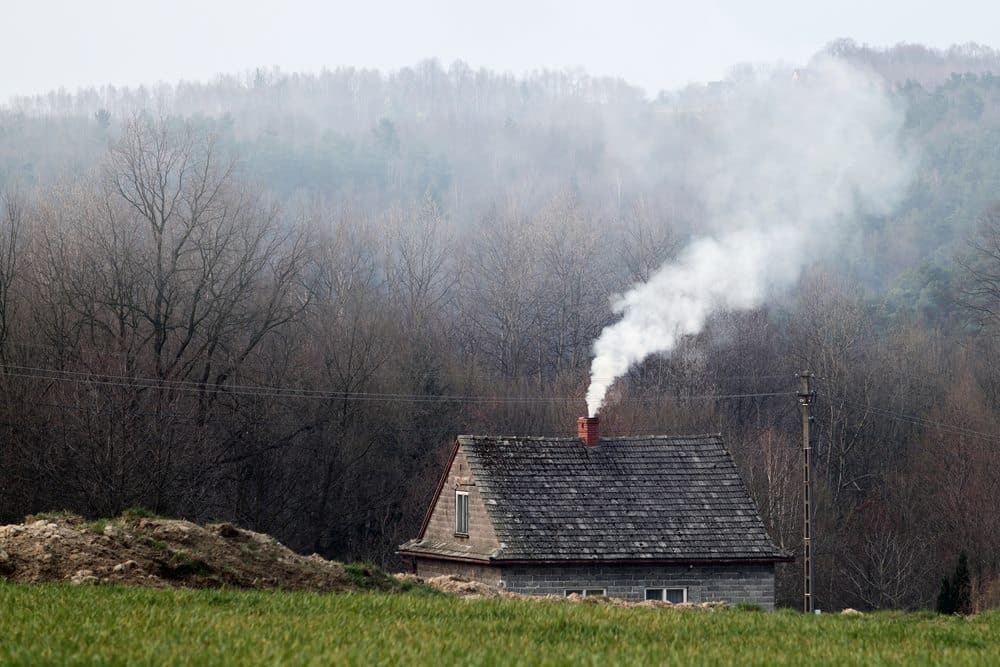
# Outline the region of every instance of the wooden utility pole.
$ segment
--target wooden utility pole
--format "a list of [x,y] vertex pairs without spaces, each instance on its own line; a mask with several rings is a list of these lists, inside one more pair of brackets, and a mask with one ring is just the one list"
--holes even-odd
[[802,371],[800,375],[801,383],[798,395],[802,416],[803,479],[804,483],[803,494],[804,503],[803,516],[803,548],[804,585],[803,612],[812,613],[814,609],[813,590],[812,585],[813,581],[811,543],[811,486],[810,463],[810,437],[811,407],[813,396],[810,386],[810,379],[812,375],[809,371]]

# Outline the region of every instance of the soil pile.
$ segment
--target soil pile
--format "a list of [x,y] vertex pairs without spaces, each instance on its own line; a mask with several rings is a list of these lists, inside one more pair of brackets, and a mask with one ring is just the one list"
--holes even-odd
[[360,568],[346,568],[341,564],[313,556],[302,556],[283,546],[270,536],[241,529],[225,523],[202,526],[187,521],[126,514],[117,519],[88,522],[77,516],[67,514],[30,516],[24,524],[0,526],[0,577],[15,582],[45,582],[106,583],[163,587],[210,587],[227,586],[256,589],[331,591],[397,587],[399,583],[383,575]]

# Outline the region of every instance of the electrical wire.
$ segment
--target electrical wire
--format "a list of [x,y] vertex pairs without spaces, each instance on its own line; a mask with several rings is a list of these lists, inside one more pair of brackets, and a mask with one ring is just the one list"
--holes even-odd
[[[580,402],[583,396],[534,397],[529,396],[437,395],[375,392],[354,392],[331,389],[307,389],[260,385],[242,385],[208,386],[192,381],[160,380],[155,378],[83,372],[11,365],[1,366],[8,376],[28,379],[122,387],[132,389],[168,389],[191,393],[224,393],[228,395],[266,398],[430,403],[447,403],[520,404]],[[917,426],[930,427],[959,435],[1000,442],[1000,437],[972,429],[878,407],[837,399],[843,404],[857,409]],[[626,397],[620,400],[621,404],[656,404],[695,401],[716,401],[793,396],[798,392],[782,391],[682,396]],[[51,403],[36,403],[50,407],[80,410],[92,410],[85,406]],[[197,419],[171,413],[174,418]],[[791,377],[788,375],[758,377]],[[630,430],[633,435],[641,431]],[[826,393],[816,392],[819,397]]]
[[836,399],[841,403],[860,410],[873,413],[878,416],[894,419],[915,426],[929,427],[963,436],[976,438],[991,442],[1000,442],[1000,436],[995,435],[953,424],[946,423],[917,416],[868,405],[862,405],[854,402],[841,399]]
[[[368,401],[377,402],[502,404],[575,403],[584,401],[582,396],[531,396],[447,394],[437,395],[382,392],[359,392],[330,389],[309,389],[264,385],[209,385],[188,380],[169,380],[146,377],[73,371],[10,364],[0,366],[6,376],[53,382],[99,385],[132,389],[166,389],[187,393],[217,393],[235,396],[300,400]],[[919,416],[836,398],[841,404],[885,418],[892,419],[915,426],[932,428],[962,436],[976,438],[991,442],[1000,442],[1000,436]],[[685,396],[628,397],[618,400],[618,404],[658,404],[695,401],[718,401],[796,396],[796,391],[777,391],[722,394],[708,394]],[[91,407],[58,403],[35,402],[36,405],[69,409],[94,411]],[[794,377],[793,373],[767,376],[756,376],[757,379]],[[194,420],[198,418],[168,412],[172,418]],[[817,396],[832,398],[824,392],[817,392]],[[633,435],[645,432],[632,430]]]
[[[763,375],[716,376],[714,380],[721,381],[750,380],[764,380],[798,378],[800,374],[791,372]],[[8,342],[4,345],[29,349],[38,349],[60,351],[61,348],[51,345],[36,343]],[[411,375],[396,374],[388,376],[397,379],[425,379],[438,375],[437,371],[427,371]],[[106,352],[106,349],[95,345],[82,344],[78,342],[74,344],[74,348],[81,348]],[[589,380],[614,381],[624,376],[613,377],[588,375]],[[244,361],[244,366],[260,370],[260,366]],[[305,365],[311,370],[317,370],[317,367]],[[379,374],[384,378],[386,374]],[[68,373],[72,371],[63,371]]]
[[[330,389],[308,389],[262,385],[211,385],[185,380],[163,380],[155,378],[95,373],[13,365],[2,365],[0,369],[5,370],[7,376],[37,380],[121,387],[132,389],[168,389],[180,392],[195,393],[215,393],[262,398],[275,398],[333,400],[422,402],[440,403],[455,402],[480,403],[558,403],[583,401],[583,396],[534,397],[530,396],[495,396],[444,394],[438,395],[379,392],[361,392]],[[795,392],[756,392],[752,393],[716,394],[647,398],[628,398],[623,401],[634,402],[661,403],[668,399],[680,402],[702,400],[732,400],[746,398],[761,398],[793,395]]]

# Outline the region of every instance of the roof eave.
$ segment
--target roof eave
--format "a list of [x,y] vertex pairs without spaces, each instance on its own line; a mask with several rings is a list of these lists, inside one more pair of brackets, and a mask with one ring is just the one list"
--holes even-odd
[[396,553],[402,558],[422,558],[455,562],[469,562],[490,565],[495,563],[489,558],[470,556],[446,555],[436,553],[420,551],[399,549]]
[[507,565],[525,565],[544,564],[548,565],[563,564],[571,564],[575,565],[584,564],[671,564],[675,565],[744,564],[768,564],[794,562],[795,558],[786,556],[779,557],[736,558],[602,558],[580,559],[554,559],[550,558],[526,559],[501,559],[491,560],[492,563]]
[[434,509],[450,473],[453,464],[460,447],[460,441],[456,439],[449,456],[448,462],[438,482],[432,500],[427,509],[423,518],[419,532],[416,539],[423,539],[428,525]]
[[602,558],[577,559],[527,558],[494,558],[470,557],[400,549],[396,553],[403,558],[417,557],[438,560],[460,562],[472,562],[489,565],[572,565],[595,564],[618,564],[627,565],[642,564],[697,565],[767,564],[790,563],[795,561],[795,556],[781,556],[746,558]]

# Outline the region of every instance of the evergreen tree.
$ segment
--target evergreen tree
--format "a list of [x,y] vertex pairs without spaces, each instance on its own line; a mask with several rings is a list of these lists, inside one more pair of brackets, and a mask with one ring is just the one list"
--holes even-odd
[[964,550],[960,555],[957,567],[953,579],[952,586],[955,602],[955,613],[962,614],[968,614],[972,611],[971,588],[971,583],[967,557]]
[[950,579],[946,576],[942,580],[942,584],[937,601],[937,611],[944,614],[970,614],[972,609],[971,590],[971,581],[966,554],[963,550],[960,554],[957,566]]
[[939,613],[944,614],[954,614],[954,596],[951,587],[951,583],[948,577],[946,576],[942,578],[941,587],[937,600],[936,608]]

